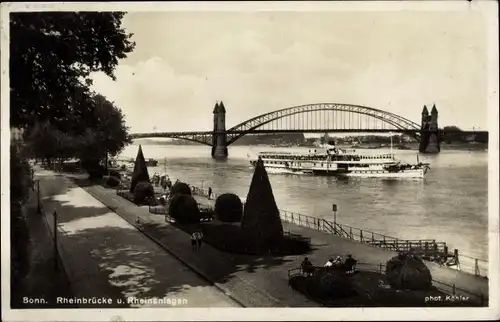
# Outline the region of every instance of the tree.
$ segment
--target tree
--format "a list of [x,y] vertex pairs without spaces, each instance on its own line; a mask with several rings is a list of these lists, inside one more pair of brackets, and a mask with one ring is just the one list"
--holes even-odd
[[84,120],[86,124],[86,128],[82,136],[77,137],[79,142],[74,144],[79,145],[80,154],[79,158],[86,161],[91,160],[95,164],[106,158],[108,154],[115,155],[119,153],[131,140],[128,134],[128,128],[125,122],[125,118],[121,110],[101,95],[96,94],[92,96],[92,114],[87,116]]
[[328,133],[325,133],[324,135],[320,137],[320,144],[327,144],[331,141],[330,140]]
[[50,120],[56,127],[63,126],[67,119],[76,117],[84,111],[79,110],[79,104],[72,104],[88,96],[85,90],[92,83],[89,77],[91,73],[101,71],[114,79],[113,71],[119,60],[125,58],[136,46],[130,39],[132,35],[128,33],[121,27],[124,12],[24,12],[10,14],[10,78],[11,93],[10,108],[11,125],[21,127],[33,126],[38,121]]
[[[49,160],[56,158],[60,161],[73,157],[81,159],[88,167],[94,168],[105,158],[107,154],[116,155],[131,141],[128,135],[128,128],[125,123],[125,119],[122,111],[111,102],[101,95],[94,94],[88,98],[86,104],[88,105],[85,117],[79,120],[73,120],[82,128],[77,130],[69,128],[68,132],[64,132],[55,126],[50,122],[37,122],[30,131],[27,137],[32,155],[38,158],[43,158]],[[69,121],[70,124],[74,122]]]
[[280,213],[275,201],[271,185],[261,158],[257,162],[252,180],[245,204],[243,217],[241,223],[241,227],[244,232],[251,236],[257,245],[265,247],[269,247],[283,236],[283,229],[280,217]]
[[78,148],[78,143],[75,137],[65,134],[47,121],[42,123],[37,122],[26,138],[28,152],[32,157],[44,159],[50,162],[55,159],[59,160],[61,162],[68,158],[74,157],[75,152]]
[[443,140],[448,143],[455,142],[464,142],[465,140],[465,135],[461,132],[463,132],[459,127],[455,126],[451,125],[453,126],[445,126],[443,129]]

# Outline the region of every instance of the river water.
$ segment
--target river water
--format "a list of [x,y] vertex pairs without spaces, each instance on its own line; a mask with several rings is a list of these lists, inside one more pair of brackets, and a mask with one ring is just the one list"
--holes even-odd
[[[313,216],[333,220],[332,203],[338,204],[337,222],[403,239],[434,239],[447,242],[451,251],[456,247],[461,254],[485,260],[488,259],[488,153],[484,151],[445,150],[436,155],[418,155],[421,161],[430,163],[431,168],[424,180],[388,180],[373,178],[360,178],[338,179],[331,177],[324,177],[278,174],[269,174],[278,208]],[[249,160],[260,151],[285,150],[297,152],[306,152],[311,148],[274,148],[263,146],[239,146],[229,147],[229,159],[225,161],[215,161],[210,156],[210,147],[204,146],[142,145],[145,158],[155,158],[161,162],[166,158],[166,169],[169,176],[197,186],[211,187],[217,193],[231,192],[245,198],[253,175]],[[416,162],[417,151],[409,150],[395,150],[396,157],[407,162]],[[139,146],[130,144],[119,157],[135,158]],[[164,167],[161,163],[158,167],[150,168],[150,174],[155,172],[164,173]],[[378,149],[370,152],[385,153],[390,150]]]

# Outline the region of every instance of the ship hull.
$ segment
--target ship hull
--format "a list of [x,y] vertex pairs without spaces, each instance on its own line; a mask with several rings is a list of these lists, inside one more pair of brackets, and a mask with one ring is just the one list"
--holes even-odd
[[[317,168],[307,169],[299,167],[287,167],[283,165],[268,164],[264,163],[267,172],[273,174],[283,174],[306,175],[325,176],[348,177],[373,178],[424,178],[427,172],[427,167],[417,167],[399,170],[400,171],[391,171],[378,167],[374,169],[340,168],[336,167],[332,167],[328,169],[322,168]],[[250,164],[254,167],[257,163],[251,160]]]
[[405,170],[397,172],[393,172],[381,170],[369,170],[365,171],[351,170],[338,170],[334,171],[318,170],[310,170],[292,169],[288,169],[280,167],[273,167],[265,165],[266,171],[272,174],[285,174],[306,175],[325,176],[348,177],[373,178],[424,178],[426,173],[426,169],[415,169]]

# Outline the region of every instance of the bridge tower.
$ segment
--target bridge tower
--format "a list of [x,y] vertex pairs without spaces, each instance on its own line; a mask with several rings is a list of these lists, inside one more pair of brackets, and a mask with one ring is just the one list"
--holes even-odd
[[421,130],[427,130],[426,132],[422,132],[420,141],[419,152],[424,153],[440,153],[440,143],[438,123],[438,112],[434,103],[430,113],[430,116],[425,104],[422,113],[422,121]]
[[226,111],[222,100],[220,103],[216,103],[213,113],[214,113],[214,130],[212,142],[212,158],[223,159],[228,158],[227,137],[225,122],[225,117]]
[[[220,103],[216,102],[213,112],[213,131],[216,132],[217,131],[218,115],[219,108],[219,104]],[[215,133],[212,136],[212,149],[211,153],[212,157],[214,156],[216,143],[216,137]]]

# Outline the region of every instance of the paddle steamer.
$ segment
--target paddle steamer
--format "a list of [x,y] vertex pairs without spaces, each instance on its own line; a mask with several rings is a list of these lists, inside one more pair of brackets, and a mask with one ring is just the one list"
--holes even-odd
[[[381,154],[360,154],[353,150],[345,150],[337,148],[332,145],[327,145],[323,151],[316,150],[307,154],[302,153],[282,152],[260,152],[257,158],[262,160],[267,171],[271,173],[281,173],[304,174],[327,176],[366,177],[397,178],[424,178],[429,169],[429,164],[420,162],[413,164],[403,163],[395,158],[393,153]],[[256,166],[257,160],[250,161],[252,166]]]

